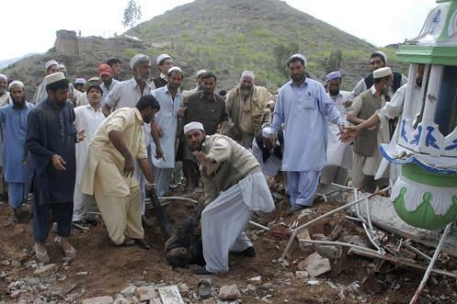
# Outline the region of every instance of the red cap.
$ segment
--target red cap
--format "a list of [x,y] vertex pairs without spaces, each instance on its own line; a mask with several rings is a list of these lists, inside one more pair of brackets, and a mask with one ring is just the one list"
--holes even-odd
[[107,64],[101,64],[98,68],[98,73],[100,77],[103,75],[107,75],[111,76],[113,75],[111,67]]

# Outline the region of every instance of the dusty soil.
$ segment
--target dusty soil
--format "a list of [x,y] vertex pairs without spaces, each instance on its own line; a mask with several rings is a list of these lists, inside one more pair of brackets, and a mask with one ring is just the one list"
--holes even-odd
[[[46,299],[55,303],[79,303],[81,299],[109,295],[114,296],[130,284],[140,284],[144,281],[156,283],[173,284],[186,283],[191,292],[185,297],[199,303],[192,295],[197,292],[197,284],[199,277],[193,274],[192,269],[180,269],[174,270],[167,264],[162,251],[164,240],[158,227],[146,229],[147,237],[154,248],[148,252],[137,247],[115,248],[111,244],[103,227],[99,225],[86,232],[74,230],[71,241],[78,251],[78,258],[69,264],[62,264],[63,253],[48,239],[48,247],[52,263],[57,263],[59,267],[58,276],[52,280],[44,280],[45,285],[23,294],[13,295],[9,293],[8,286],[13,282],[33,277],[35,264],[32,249],[32,231],[29,218],[29,207],[25,207],[19,223],[15,224],[9,221],[9,210],[7,204],[0,204],[0,303],[34,303],[34,299]],[[298,264],[315,250],[301,251],[296,241],[289,259],[290,266],[284,267],[275,261],[280,257],[286,245],[287,239],[281,240],[252,226],[247,229],[257,251],[257,257],[251,258],[232,255],[230,272],[222,276],[213,276],[213,287],[218,288],[227,284],[236,284],[243,293],[242,303],[256,303],[295,303],[408,303],[422,278],[422,271],[405,268],[399,268],[386,263],[376,272],[372,270],[377,261],[347,254],[344,248],[342,258],[331,261],[332,271],[318,277],[319,286],[312,286],[308,283],[309,279],[296,279],[294,275]],[[455,279],[432,274],[419,303],[456,303],[457,299]],[[321,234],[329,236],[337,225],[343,228],[343,234],[363,236],[363,230],[360,225],[345,218],[346,214],[341,213],[320,222],[310,228],[310,235]],[[173,224],[179,223],[193,208],[192,204],[180,202],[171,202],[166,210]],[[320,203],[316,204],[308,214],[299,219],[300,225],[336,207],[337,203]],[[284,216],[284,211],[280,210],[268,219],[254,219],[266,225],[272,219]],[[457,262],[450,258],[442,267],[452,270],[456,269]],[[283,219],[289,224],[297,220],[297,214]],[[279,197],[278,208],[283,209],[287,203]],[[261,282],[249,282],[249,278],[262,276]],[[256,290],[246,290],[248,284],[254,285]],[[198,199],[198,193],[190,195]],[[88,271],[87,275],[80,274]]]

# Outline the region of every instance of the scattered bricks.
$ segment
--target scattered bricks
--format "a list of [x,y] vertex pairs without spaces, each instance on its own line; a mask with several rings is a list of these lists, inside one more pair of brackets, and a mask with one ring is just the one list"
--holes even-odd
[[309,273],[306,271],[296,271],[296,273],[295,274],[297,279],[304,279],[309,277]]
[[306,240],[311,240],[311,238],[308,229],[304,229],[296,236],[298,240],[300,248],[303,251],[307,251],[313,245],[310,243],[306,242]]
[[330,245],[317,245],[316,244],[315,249],[318,253],[324,257],[331,259],[338,259],[341,257],[342,253],[342,249],[340,246]]
[[102,296],[104,297],[99,297],[86,299],[82,300],[81,304],[113,304],[113,297],[109,296]]
[[58,267],[57,264],[49,264],[44,266],[43,266],[34,271],[34,275],[38,276],[42,278],[46,277],[56,272],[57,272]]
[[136,288],[135,292],[136,296],[140,302],[141,302],[153,299],[153,298],[157,298],[158,296],[155,290],[155,287],[153,286],[143,286],[145,287],[140,287]]
[[310,263],[306,269],[308,272],[310,277],[314,278],[324,273],[331,271],[331,267],[329,259],[324,259]]
[[226,285],[221,287],[219,293],[218,297],[222,300],[225,301],[232,301],[241,298],[241,293],[238,288],[237,285],[233,284],[231,285]]

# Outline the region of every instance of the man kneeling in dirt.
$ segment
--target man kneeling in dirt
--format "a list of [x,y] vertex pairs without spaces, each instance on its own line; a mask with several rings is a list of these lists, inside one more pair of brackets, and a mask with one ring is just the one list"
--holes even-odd
[[243,232],[253,212],[258,211],[269,213],[275,209],[274,202],[258,162],[250,152],[233,140],[226,136],[218,134],[207,136],[201,123],[197,122],[192,122],[184,126],[184,132],[186,136],[187,142],[199,164],[199,168],[204,186],[205,194],[205,207],[201,215],[201,224],[203,255],[207,266],[197,269],[198,274],[224,273],[228,271],[229,259],[229,251],[239,252],[251,257],[255,256],[254,246]]

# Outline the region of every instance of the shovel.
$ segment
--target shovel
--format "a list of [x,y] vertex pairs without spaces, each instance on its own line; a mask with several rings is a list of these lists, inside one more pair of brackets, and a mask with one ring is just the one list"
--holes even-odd
[[153,206],[154,212],[155,215],[158,221],[160,228],[165,239],[169,239],[170,238],[172,234],[172,230],[169,222],[165,215],[164,211],[156,194],[155,191],[147,190],[146,195],[150,200]]

